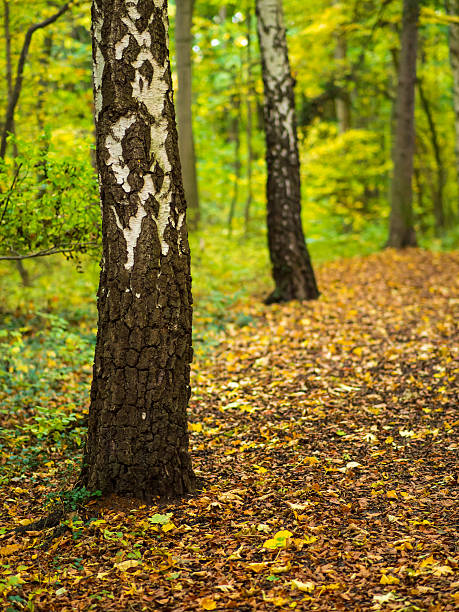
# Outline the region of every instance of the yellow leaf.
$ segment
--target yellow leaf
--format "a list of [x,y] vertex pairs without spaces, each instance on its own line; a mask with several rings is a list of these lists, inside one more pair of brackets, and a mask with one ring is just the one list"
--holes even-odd
[[398,499],[398,496],[396,491],[395,490],[391,490],[386,492],[386,496],[390,499]]
[[209,596],[202,598],[200,601],[201,608],[205,610],[214,610],[217,608],[217,604],[214,599],[210,596]]
[[286,565],[282,566],[276,566],[271,568],[271,572],[272,574],[276,574],[288,572],[291,568],[291,565],[289,561]]
[[189,423],[188,426],[188,430],[194,432],[202,432],[203,427],[201,423]]
[[125,571],[129,569],[138,566],[141,562],[138,560],[131,559],[118,563],[115,564],[115,567],[121,571]]
[[279,607],[283,606],[288,603],[289,600],[280,596],[276,597],[275,597],[270,600],[276,607]]
[[263,548],[275,550],[277,548],[285,548],[287,545],[289,540],[293,534],[293,533],[287,530],[281,530],[274,535],[272,539],[269,539],[263,543]]
[[171,530],[176,528],[175,524],[173,522],[169,522],[169,523],[162,525],[162,530],[163,532],[167,532]]
[[390,574],[384,574],[381,576],[380,583],[383,584],[397,584],[400,582],[399,578],[395,577]]
[[430,555],[430,556],[422,561],[419,566],[421,569],[429,565],[432,565],[436,563],[436,561],[433,556],[434,555]]
[[265,467],[256,465],[253,466],[256,472],[260,474],[266,473],[268,471]]
[[302,582],[297,580],[292,580],[291,585],[301,591],[306,592],[312,592],[315,588],[315,583],[314,583],[310,581],[306,582]]

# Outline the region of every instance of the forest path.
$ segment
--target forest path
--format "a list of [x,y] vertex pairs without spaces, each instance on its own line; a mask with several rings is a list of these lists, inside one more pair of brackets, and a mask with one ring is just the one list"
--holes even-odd
[[[39,547],[46,534],[0,542],[1,561],[23,582],[4,589],[4,596],[32,597],[36,610],[237,610],[242,612],[256,610],[454,610],[459,598],[457,538],[459,491],[458,487],[459,253],[441,254],[412,250],[400,253],[389,250],[372,256],[329,263],[319,270],[319,286],[323,293],[319,301],[267,307],[254,303],[245,307],[255,323],[244,327],[230,326],[213,356],[194,365],[190,423],[192,456],[202,490],[189,499],[153,508],[114,501],[91,505],[95,523],[76,516],[65,533],[47,547]],[[37,516],[31,499],[18,510],[18,518]]]

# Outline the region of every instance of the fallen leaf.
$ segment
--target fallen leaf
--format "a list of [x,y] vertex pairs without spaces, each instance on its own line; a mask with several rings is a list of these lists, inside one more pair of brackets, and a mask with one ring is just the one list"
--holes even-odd
[[312,592],[315,588],[315,583],[314,583],[310,581],[306,582],[302,582],[298,580],[291,580],[291,585],[301,591],[306,592]]
[[206,596],[208,597],[201,598],[199,602],[202,609],[207,610],[214,610],[217,608],[217,604],[215,600],[210,596]]

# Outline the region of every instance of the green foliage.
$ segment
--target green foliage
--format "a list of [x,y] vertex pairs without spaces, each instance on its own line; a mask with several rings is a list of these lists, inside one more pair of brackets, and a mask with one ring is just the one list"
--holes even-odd
[[90,500],[101,496],[101,491],[89,491],[84,487],[79,487],[74,489],[50,493],[46,497],[46,504],[53,509],[61,509],[67,512],[73,512],[86,505]]
[[302,182],[306,208],[310,217],[313,209],[316,218],[320,218],[326,211],[327,216],[335,220],[340,231],[362,231],[370,221],[387,216],[387,204],[388,172],[391,167],[390,161],[385,159],[380,146],[378,135],[368,130],[350,130],[342,134],[338,134],[334,125],[320,122],[308,131],[303,148]]
[[56,249],[71,249],[76,245],[81,245],[81,251],[86,249],[89,243],[98,241],[100,229],[100,211],[98,203],[97,185],[87,150],[73,150],[71,155],[63,157],[48,148],[48,133],[44,133],[38,143],[30,144],[19,140],[18,144],[20,153],[15,159],[8,158],[5,162],[0,164],[0,191],[3,195],[0,206],[0,250],[2,254],[25,254]]

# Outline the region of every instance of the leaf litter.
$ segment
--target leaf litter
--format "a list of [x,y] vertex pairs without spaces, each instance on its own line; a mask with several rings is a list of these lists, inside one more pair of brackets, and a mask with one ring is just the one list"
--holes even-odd
[[[148,507],[133,500],[92,500],[69,515],[59,536],[50,539],[47,530],[17,535],[8,530],[41,517],[47,493],[66,487],[60,467],[66,464],[75,478],[81,456],[63,445],[46,449],[47,462],[1,484],[0,596],[4,610],[241,610],[425,610],[431,612],[457,609],[459,594],[457,539],[458,511],[458,387],[459,255],[409,250],[400,254],[389,249],[383,253],[325,264],[317,271],[323,294],[318,301],[265,307],[255,298],[241,307],[252,324],[241,327],[229,324],[212,354],[193,365],[193,395],[190,406],[190,445],[201,490],[186,499]],[[7,464],[12,441],[2,446],[2,463]],[[87,391],[88,370],[81,370],[82,393]]]

